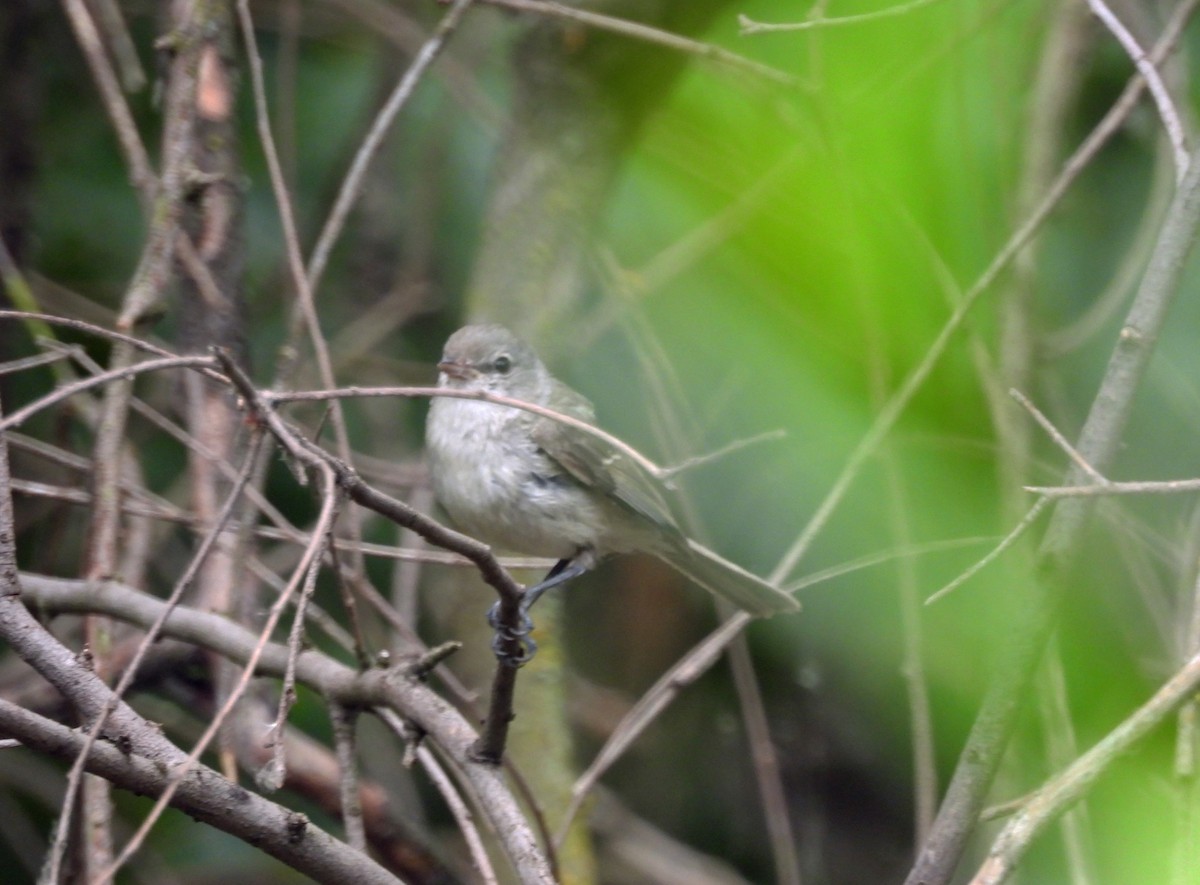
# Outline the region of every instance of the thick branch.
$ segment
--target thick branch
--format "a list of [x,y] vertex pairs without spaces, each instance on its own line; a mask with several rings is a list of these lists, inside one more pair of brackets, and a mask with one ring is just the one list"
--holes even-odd
[[[395,710],[433,740],[455,762],[476,799],[480,812],[488,818],[523,882],[552,882],[545,857],[498,769],[470,761],[476,734],[459,713],[426,686],[396,671],[373,670],[363,673],[310,649],[295,657],[296,681],[347,707],[385,707]],[[96,612],[145,627],[153,623],[162,611],[163,602],[111,581],[90,586],[82,582],[22,574],[23,600],[43,611],[67,613]],[[222,617],[186,608],[175,608],[163,625],[163,634],[213,650],[238,663],[246,663],[257,642],[257,635]],[[259,675],[281,677],[288,667],[288,647],[272,643],[265,647],[256,668]]]
[[[305,816],[248,791],[206,767],[195,765],[180,783],[171,804],[196,819],[258,847],[294,869],[318,881],[330,883],[376,883],[392,885],[400,881],[365,854],[354,849],[310,823]],[[121,788],[139,795],[157,796],[170,780],[171,768],[133,752],[122,752],[117,745],[102,742],[92,745],[84,768]],[[17,738],[30,749],[64,760],[72,760],[83,748],[84,734],[0,699],[0,734]]]

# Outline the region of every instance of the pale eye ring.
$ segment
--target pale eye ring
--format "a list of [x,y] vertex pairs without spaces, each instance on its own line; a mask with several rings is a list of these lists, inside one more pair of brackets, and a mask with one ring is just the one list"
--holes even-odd
[[508,374],[512,367],[512,359],[506,354],[501,354],[494,359],[492,366],[495,371],[500,374]]

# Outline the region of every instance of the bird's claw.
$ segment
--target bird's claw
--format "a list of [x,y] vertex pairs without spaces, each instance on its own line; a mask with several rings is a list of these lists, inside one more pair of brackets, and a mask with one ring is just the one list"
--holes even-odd
[[[524,605],[519,608],[521,623],[516,627],[505,625],[500,618],[500,603],[496,602],[490,608],[487,615],[488,622],[495,632],[491,645],[493,651],[499,661],[515,669],[529,662],[537,653],[537,643],[529,636],[535,627]],[[514,644],[518,650],[514,653],[510,649]]]

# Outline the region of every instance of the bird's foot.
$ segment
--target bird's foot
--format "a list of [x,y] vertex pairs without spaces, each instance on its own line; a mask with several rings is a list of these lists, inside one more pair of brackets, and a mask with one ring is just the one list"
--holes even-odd
[[[520,624],[515,627],[504,624],[500,618],[500,603],[496,602],[489,610],[487,617],[488,622],[495,632],[491,645],[494,654],[500,662],[515,669],[529,662],[537,653],[537,644],[529,635],[535,627],[527,612],[527,607],[523,601],[519,608]],[[517,652],[511,651],[515,645]]]
[[[498,660],[514,668],[522,666],[530,661],[536,653],[537,645],[529,635],[535,627],[528,611],[545,592],[570,580],[586,571],[585,567],[570,560],[560,560],[543,581],[526,589],[518,602],[520,621],[519,627],[511,627],[501,622],[500,615],[501,603],[497,602],[490,608],[487,616],[488,622],[495,632],[492,643],[492,649]],[[520,650],[515,654],[510,650],[515,646]]]

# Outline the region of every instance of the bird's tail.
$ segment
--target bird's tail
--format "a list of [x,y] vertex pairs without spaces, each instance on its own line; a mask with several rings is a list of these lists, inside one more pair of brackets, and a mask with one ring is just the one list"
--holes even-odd
[[683,543],[661,554],[672,566],[703,587],[753,615],[762,616],[798,611],[801,607],[794,598],[766,581],[690,539],[686,539]]

